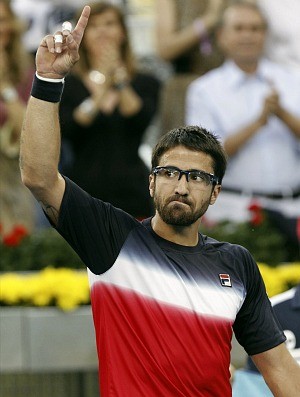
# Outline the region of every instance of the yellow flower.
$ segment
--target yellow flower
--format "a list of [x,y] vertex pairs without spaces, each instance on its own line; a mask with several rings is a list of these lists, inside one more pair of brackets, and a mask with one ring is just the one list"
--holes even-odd
[[0,277],[0,301],[10,305],[18,304],[20,302],[21,298],[24,294],[25,286],[26,285],[22,279],[20,277],[13,273],[6,273]]
[[88,280],[86,272],[63,268],[57,269],[50,267],[36,273],[21,274],[9,273],[0,276],[0,301],[8,305],[19,305],[23,304],[37,306],[44,306],[55,305],[65,310],[71,310],[82,304],[88,304],[90,300]]
[[300,282],[300,263],[284,264],[280,265],[276,267],[270,267],[265,264],[258,264],[262,276],[265,283],[267,292],[269,297],[279,294],[294,286]]
[[[81,305],[90,303],[90,298],[88,280],[86,272],[65,268],[54,268],[48,267],[41,271],[29,273],[5,273],[0,276],[0,303],[7,305],[56,306],[64,310],[72,310]],[[262,263],[258,264],[261,273],[266,286],[268,296],[271,297],[284,291],[294,286],[300,282],[300,262],[288,264],[281,264],[274,268]]]

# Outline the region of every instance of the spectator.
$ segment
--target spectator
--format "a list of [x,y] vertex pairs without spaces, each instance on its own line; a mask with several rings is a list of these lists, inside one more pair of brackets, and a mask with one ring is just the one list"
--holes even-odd
[[152,204],[147,192],[148,176],[148,168],[139,156],[138,151],[144,134],[156,111],[159,88],[159,81],[152,76],[140,73],[135,68],[124,17],[119,8],[108,3],[92,3],[90,23],[87,27],[81,48],[81,57],[76,70],[66,78],[66,84],[60,108],[60,116],[62,124],[62,136],[71,145],[74,155],[74,160],[70,170],[63,171],[93,196],[102,198],[125,210],[136,217],[142,218],[152,214]]
[[224,12],[219,34],[219,43],[227,58],[223,65],[201,77],[191,84],[187,93],[186,120],[188,124],[199,124],[216,132],[221,138],[229,157],[228,173],[224,180],[222,193],[218,204],[214,209],[214,215],[209,210],[206,217],[227,218],[238,220],[246,219],[248,215],[247,210],[251,196],[257,196],[263,206],[286,212],[286,215],[296,217],[300,215],[300,153],[299,148],[300,126],[300,83],[299,76],[262,57],[267,29],[265,20],[257,6],[244,2],[239,2],[228,7]]
[[219,19],[220,13],[227,0],[156,0],[157,7],[156,14],[157,22],[155,31],[156,35],[156,45],[158,55],[164,60],[171,63],[173,67],[172,75],[167,81],[162,91],[160,111],[161,131],[165,132],[184,124],[184,105],[186,89],[190,82],[205,72],[221,64],[222,57],[216,46],[214,31],[215,26]]
[[19,143],[21,128],[25,111],[25,104],[29,96],[34,71],[30,61],[31,59],[24,49],[21,42],[21,38],[25,28],[19,19],[14,14],[9,0],[0,0],[0,177],[1,181],[0,188],[0,214],[1,234],[9,234],[16,224],[21,224],[26,227],[29,232],[33,230],[35,224],[34,207],[34,201],[28,190],[22,185],[18,161],[19,157]]
[[[286,338],[286,345],[292,355],[300,366],[300,282],[297,286],[291,289],[271,298],[271,301],[275,315],[278,319],[280,324],[284,331]],[[234,374],[233,389],[233,397],[267,397],[272,395],[255,365],[249,356],[246,367],[246,370],[236,370]]]

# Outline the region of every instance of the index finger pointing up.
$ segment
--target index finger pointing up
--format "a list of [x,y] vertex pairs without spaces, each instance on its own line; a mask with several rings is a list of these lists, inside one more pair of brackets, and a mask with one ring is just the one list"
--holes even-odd
[[86,27],[87,25],[90,13],[91,10],[89,6],[85,6],[77,23],[72,33],[74,39],[78,45],[80,44]]

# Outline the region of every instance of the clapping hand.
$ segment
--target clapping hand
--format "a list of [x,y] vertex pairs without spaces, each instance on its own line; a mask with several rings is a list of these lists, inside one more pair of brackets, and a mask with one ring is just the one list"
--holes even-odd
[[269,95],[266,97],[264,103],[261,115],[260,116],[260,120],[263,126],[264,125],[265,125],[271,115],[277,115],[280,108],[279,97],[277,91],[273,88]]

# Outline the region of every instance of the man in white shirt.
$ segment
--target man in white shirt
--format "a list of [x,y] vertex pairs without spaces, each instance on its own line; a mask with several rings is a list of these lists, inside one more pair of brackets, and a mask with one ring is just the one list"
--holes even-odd
[[[235,220],[244,220],[247,216],[248,198],[254,196],[260,197],[263,204],[278,210],[287,212],[288,216],[300,216],[300,147],[299,143],[300,133],[300,76],[262,57],[267,29],[266,21],[257,6],[244,2],[240,2],[225,8],[219,33],[219,43],[227,58],[222,66],[195,80],[188,89],[186,104],[186,123],[193,125],[200,125],[213,131],[220,136],[229,157],[229,164],[227,174],[223,182],[223,193],[213,213],[214,218],[228,218],[228,213]],[[211,216],[208,210],[207,217]],[[231,211],[234,205],[235,211]]]

